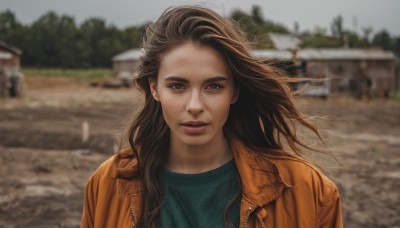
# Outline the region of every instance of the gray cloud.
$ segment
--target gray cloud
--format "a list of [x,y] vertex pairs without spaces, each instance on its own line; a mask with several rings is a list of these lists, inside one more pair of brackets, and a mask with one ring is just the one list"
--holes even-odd
[[400,35],[400,27],[398,23],[400,20],[400,15],[398,11],[400,8],[400,1],[396,0],[385,0],[381,1],[371,0],[337,0],[333,1],[315,0],[305,0],[301,1],[291,0],[248,0],[250,1],[236,0],[192,1],[174,0],[176,1],[144,0],[139,1],[129,0],[41,0],[0,0],[1,11],[9,9],[16,13],[18,19],[25,23],[31,23],[45,12],[52,10],[60,14],[67,14],[75,17],[78,23],[90,17],[101,17],[106,19],[108,23],[112,23],[119,27],[125,27],[131,25],[137,25],[149,20],[155,20],[167,7],[176,5],[187,4],[200,4],[211,8],[221,14],[227,15],[234,9],[239,8],[249,12],[251,6],[256,4],[262,7],[265,18],[284,24],[291,29],[296,21],[300,24],[300,28],[302,31],[306,29],[312,30],[317,26],[329,29],[330,23],[335,16],[341,14],[344,19],[344,26],[350,29],[354,29],[354,19],[360,34],[363,27],[372,26],[375,32],[385,28],[393,35]]

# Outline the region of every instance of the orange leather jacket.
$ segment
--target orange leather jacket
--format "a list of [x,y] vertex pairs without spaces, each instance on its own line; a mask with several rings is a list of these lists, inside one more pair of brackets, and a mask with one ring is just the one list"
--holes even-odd
[[[291,156],[283,156],[268,158],[263,157],[256,154],[246,147],[239,140],[233,140],[231,144],[235,161],[242,183],[242,197],[240,213],[240,227],[282,227],[286,228],[299,227],[309,228],[314,227],[342,227],[341,206],[337,187],[315,167],[307,162]],[[137,165],[136,161],[131,159],[121,159],[121,155],[131,153],[130,148],[120,152],[102,164],[89,179],[85,193],[81,227],[105,227],[109,228],[122,227],[137,227],[140,215],[141,193],[141,186],[140,181],[124,180],[116,177],[118,172],[124,175],[128,175],[134,171]]]

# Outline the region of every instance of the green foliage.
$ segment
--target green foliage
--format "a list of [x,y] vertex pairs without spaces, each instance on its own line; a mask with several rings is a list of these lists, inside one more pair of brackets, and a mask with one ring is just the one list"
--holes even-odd
[[333,36],[340,39],[341,38],[343,37],[343,19],[341,15],[338,15],[338,16],[334,18],[331,24],[331,31]]
[[342,46],[342,44],[339,39],[326,35],[326,32],[324,31],[319,30],[314,33],[311,33],[307,32],[303,33],[303,40],[301,45],[299,46],[304,47],[313,47],[320,48],[324,47],[335,48]]
[[366,27],[362,28],[362,35],[350,30],[343,29],[343,20],[340,14],[339,16],[335,17],[331,23],[331,32],[332,36],[327,35],[325,29],[317,29],[313,32],[308,32],[310,31],[303,32],[302,37],[303,43],[302,41],[301,47],[332,48],[338,48],[347,46],[351,48],[363,48],[376,47],[381,48],[385,50],[393,51],[400,58],[400,36],[396,37],[394,36],[392,37],[386,30],[382,30],[373,35],[372,33],[373,31],[371,27]]
[[23,26],[16,18],[13,12],[12,12],[8,10],[5,11],[0,13],[0,41],[7,42],[5,43],[10,43],[14,41],[18,43],[22,43],[24,39],[23,35],[26,33],[26,27]]
[[90,18],[84,21],[80,26],[76,24],[73,17],[66,15],[59,16],[54,12],[49,12],[43,15],[35,21],[30,26],[25,26],[18,22],[13,12],[7,10],[0,13],[0,40],[18,48],[23,51],[22,62],[23,66],[48,67],[77,68],[102,67],[110,67],[112,63],[111,58],[115,55],[126,50],[139,47],[142,35],[144,32],[144,26],[132,26],[123,30],[119,29],[112,25],[108,25],[102,18]]
[[397,56],[400,57],[400,36],[396,37],[391,38],[393,39],[393,45],[392,49]]
[[374,37],[372,41],[372,44],[379,47],[384,48],[382,49],[387,50],[391,49],[392,45],[392,41],[390,35],[386,30],[381,30],[383,31],[378,32]]
[[265,20],[262,14],[260,6],[253,6],[251,15],[238,9],[233,11],[230,16],[232,20],[237,22],[240,26],[247,34],[250,41],[254,44],[255,48],[273,48],[273,42],[269,39],[268,34],[269,32],[284,33],[286,34],[290,32],[286,27],[277,23],[267,20]]
[[365,37],[360,37],[355,33],[351,31],[347,31],[349,32],[346,32],[347,38],[348,36],[349,47],[354,48],[365,48],[370,46],[368,39]]
[[84,58],[79,55],[75,55],[75,51],[79,53],[79,48],[82,44],[80,42],[77,29],[73,18],[69,16],[59,16],[53,12],[49,12],[42,16],[32,24],[29,30],[27,42],[29,49],[24,50],[23,63],[27,63],[27,65],[46,66],[54,67],[59,66],[67,68],[70,67],[77,67]]
[[[72,68],[111,67],[111,58],[115,55],[128,49],[140,47],[141,40],[145,30],[145,24],[137,26],[131,26],[121,29],[109,24],[102,18],[89,18],[78,26],[73,17],[66,15],[58,15],[54,12],[48,12],[29,25],[24,25],[19,22],[13,12],[8,9],[0,13],[0,40],[23,51],[22,62],[23,66],[61,68]],[[301,32],[299,23],[295,24],[295,35],[302,35],[303,42],[300,47],[327,47],[338,48],[347,45],[354,48],[362,48],[374,46],[393,51],[400,57],[400,36],[391,36],[385,29],[374,34],[371,27],[363,28],[361,35],[343,27],[343,17],[339,15],[332,20],[330,28],[332,35],[328,35],[326,28],[318,28],[311,32],[307,31]],[[260,6],[254,5],[250,13],[239,10],[234,10],[229,17],[240,25],[256,48],[263,49],[273,48],[273,44],[267,34],[271,32],[288,34],[289,30],[284,25],[265,19]]]
[[51,68],[22,68],[22,73],[27,77],[65,77],[77,79],[82,80],[94,80],[109,79],[112,74],[112,70],[108,68],[103,68],[81,69],[71,69]]
[[389,94],[389,98],[393,100],[398,101],[400,102],[400,91],[393,91]]

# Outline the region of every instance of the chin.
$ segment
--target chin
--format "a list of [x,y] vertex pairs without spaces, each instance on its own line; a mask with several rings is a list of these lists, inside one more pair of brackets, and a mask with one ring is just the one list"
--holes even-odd
[[188,146],[200,146],[205,145],[211,142],[213,138],[208,135],[186,135],[178,138],[184,144]]

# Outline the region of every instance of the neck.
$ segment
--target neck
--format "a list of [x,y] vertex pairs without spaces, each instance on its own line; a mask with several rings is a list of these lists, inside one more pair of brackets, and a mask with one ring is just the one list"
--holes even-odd
[[227,162],[233,158],[232,151],[225,137],[221,134],[206,144],[202,145],[188,145],[176,139],[171,136],[170,148],[168,158],[166,165],[167,169],[173,172],[189,174],[199,173],[208,171],[219,167]]

